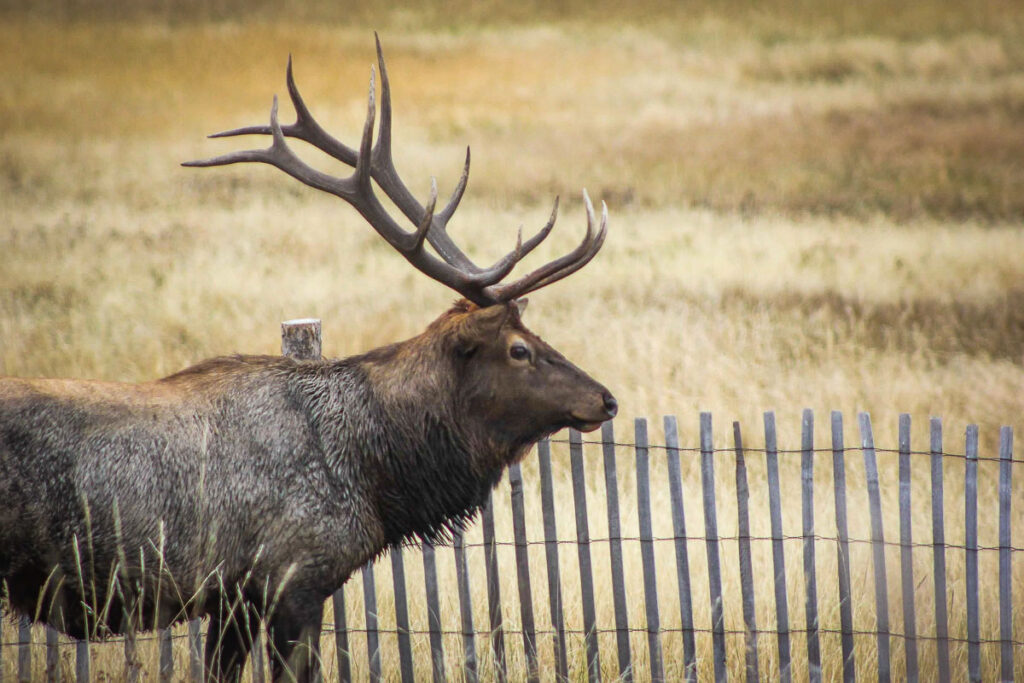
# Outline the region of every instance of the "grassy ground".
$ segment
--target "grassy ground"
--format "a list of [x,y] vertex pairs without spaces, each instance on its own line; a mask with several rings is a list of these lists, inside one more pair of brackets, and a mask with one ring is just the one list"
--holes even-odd
[[[183,169],[177,163],[232,149],[248,141],[206,141],[207,132],[266,121],[272,93],[284,93],[284,63],[291,52],[300,87],[321,123],[344,140],[355,140],[362,123],[374,28],[381,30],[393,84],[397,165],[415,192],[425,195],[434,174],[444,194],[457,179],[466,144],[474,149],[470,188],[452,230],[472,255],[488,261],[512,246],[517,225],[542,225],[554,195],[563,197],[559,228],[539,260],[571,247],[583,229],[580,188],[609,203],[612,231],[602,254],[580,274],[532,297],[528,323],[613,390],[622,404],[621,439],[629,441],[629,417],[679,414],[683,443],[697,445],[695,410],[713,410],[723,446],[729,422],[738,419],[755,447],[763,410],[778,410],[782,443],[797,447],[800,408],[844,410],[851,444],[855,411],[871,411],[879,443],[894,448],[897,414],[913,414],[915,445],[924,448],[928,415],[944,416],[950,450],[961,450],[964,424],[978,423],[985,453],[994,454],[998,425],[1019,425],[1024,401],[1024,14],[1014,2],[946,3],[732,3],[666,9],[653,2],[624,10],[588,4],[475,3],[468,9],[440,2],[388,11],[313,5],[283,23],[269,4],[255,3],[244,20],[229,1],[205,4],[35,5],[29,10],[6,7],[0,42],[0,373],[138,380],[167,374],[204,357],[231,352],[275,352],[278,320],[315,314],[324,320],[325,354],[341,356],[418,333],[453,296],[410,269],[346,208],[267,168]],[[918,496],[917,539],[930,539],[926,488]],[[834,577],[833,550],[819,552],[819,571]],[[730,462],[722,461],[720,500],[729,500]],[[643,624],[639,581],[632,624]],[[870,599],[858,624],[873,629]],[[699,491],[699,471],[690,468],[686,486]],[[797,533],[800,518],[787,514],[787,529]],[[856,566],[871,575],[867,551]]]

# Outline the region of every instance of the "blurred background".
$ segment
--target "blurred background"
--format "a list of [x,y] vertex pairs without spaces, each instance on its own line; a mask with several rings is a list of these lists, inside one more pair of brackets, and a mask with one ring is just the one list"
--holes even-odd
[[[206,140],[207,133],[267,122],[273,94],[283,97],[281,120],[293,120],[283,80],[289,54],[307,104],[327,131],[354,145],[363,125],[375,30],[380,33],[393,87],[395,162],[412,191],[425,199],[434,176],[444,198],[459,178],[467,144],[473,151],[469,188],[450,230],[476,261],[489,262],[512,248],[519,224],[528,233],[544,224],[556,195],[562,212],[554,234],[524,269],[572,248],[585,229],[581,190],[608,204],[611,232],[601,255],[573,277],[532,295],[526,323],[616,393],[624,420],[678,414],[683,445],[697,446],[697,410],[711,410],[720,429],[736,419],[756,447],[763,411],[777,411],[781,444],[799,444],[800,410],[872,413],[877,444],[894,449],[898,413],[913,415],[915,447],[924,450],[929,415],[943,416],[951,451],[962,451],[964,425],[980,424],[983,454],[994,455],[999,424],[1024,425],[1024,3],[995,0],[956,3],[943,0],[640,2],[359,2],[0,0],[0,374],[140,381],[163,376],[213,354],[279,352],[279,321],[308,315],[323,318],[325,355],[341,357],[417,334],[453,300],[455,294],[411,269],[346,204],[261,165],[187,170],[180,162],[265,144],[265,139]],[[295,142],[304,159],[331,174],[346,175],[349,169]],[[692,463],[683,469],[690,486],[700,481]],[[963,514],[954,488],[949,505]]]

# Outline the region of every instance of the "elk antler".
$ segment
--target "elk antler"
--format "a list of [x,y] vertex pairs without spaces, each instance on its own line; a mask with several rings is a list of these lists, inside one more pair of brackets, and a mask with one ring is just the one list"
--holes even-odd
[[[452,240],[447,231],[447,224],[460,202],[468,180],[471,155],[468,147],[463,173],[446,206],[435,214],[437,194],[436,182],[432,179],[431,196],[425,208],[417,201],[395,170],[391,148],[391,111],[390,85],[378,36],[376,45],[382,85],[381,120],[377,140],[373,143],[375,112],[375,71],[371,68],[368,111],[359,148],[352,149],[326,132],[312,116],[295,85],[290,56],[287,69],[287,87],[296,112],[296,122],[282,126],[278,123],[276,95],[271,110],[270,125],[244,127],[210,135],[216,138],[251,134],[272,135],[272,145],[266,149],[239,151],[204,160],[185,162],[184,166],[205,167],[247,162],[259,162],[273,165],[307,185],[335,195],[350,203],[384,239],[421,272],[453,289],[474,303],[484,306],[515,299],[565,277],[579,269],[594,257],[604,242],[607,226],[607,209],[603,204],[600,224],[596,229],[593,207],[585,190],[583,194],[587,212],[587,230],[583,240],[576,249],[509,283],[500,283],[521,260],[546,238],[554,226],[558,209],[557,196],[549,222],[524,244],[521,227],[515,248],[488,268],[477,267]],[[351,177],[339,178],[322,173],[300,160],[286,143],[285,137],[300,139],[355,169]],[[417,229],[408,233],[387,212],[373,191],[371,178]],[[441,259],[424,250],[423,241],[429,242]]]

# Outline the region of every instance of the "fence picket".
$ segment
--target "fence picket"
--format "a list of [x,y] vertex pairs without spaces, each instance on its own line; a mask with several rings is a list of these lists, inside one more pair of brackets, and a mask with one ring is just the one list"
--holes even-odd
[[162,683],[169,683],[173,678],[174,669],[173,650],[173,646],[170,628],[163,628],[158,631],[159,651],[159,678]]
[[[201,619],[195,618],[188,621],[189,664],[189,674],[191,683],[202,683],[204,679],[203,674]],[[262,650],[254,646],[253,656],[259,656],[262,662]]]
[[397,638],[399,657],[400,674],[402,683],[415,683],[414,675],[406,583],[404,564],[403,549],[401,545],[396,544],[390,549],[394,597]]
[[944,526],[942,426],[941,419],[932,417],[930,424],[931,475],[933,563],[937,670],[940,683],[949,683],[950,679],[946,574]]
[[1005,426],[1000,429],[999,478],[999,529],[1000,637],[1001,680],[1006,681],[1014,681],[1013,615],[1012,586],[1011,502],[1012,496],[1012,463],[1013,433],[1010,427]]
[[651,513],[647,424],[645,419],[637,418],[634,423],[638,517],[640,543],[643,577],[650,672],[648,677],[653,681],[664,681],[664,675],[661,645],[659,637],[660,627]]
[[803,567],[805,579],[805,614],[807,631],[806,644],[808,655],[808,676],[810,681],[820,681],[822,676],[817,601],[817,591],[815,563],[814,520],[814,429],[813,412],[809,409],[804,409],[802,417],[802,445],[801,464],[803,543]]
[[772,542],[778,649],[780,676],[781,683],[788,683],[792,679],[786,578],[781,511],[781,503],[775,418],[774,411],[764,412],[765,442],[770,517]]
[[473,620],[470,582],[465,553],[463,530],[457,528],[453,533],[453,546],[460,611],[460,619],[462,628],[463,650],[463,672],[464,680],[468,683],[475,683],[478,679],[474,629]]
[[432,672],[434,683],[444,683],[446,679],[441,619],[439,602],[436,563],[434,547],[431,543],[424,541],[421,546],[424,569],[429,638],[431,652]]
[[736,477],[739,565],[743,614],[745,627],[745,669],[747,683],[755,683],[760,680],[757,643],[756,607],[753,576],[749,519],[749,492],[740,424],[734,421],[733,427],[736,462]]
[[532,683],[539,680],[531,581],[530,576],[521,469],[519,464],[513,464],[508,468],[513,526],[514,542],[520,610],[521,628],[525,656],[527,661],[527,680]]
[[837,558],[839,599],[841,634],[841,644],[843,655],[843,681],[851,683],[856,680],[856,667],[853,630],[852,601],[850,578],[850,557],[846,494],[843,423],[842,414],[834,410],[831,414],[831,422],[835,515],[838,541],[837,550]]
[[373,563],[366,563],[361,569],[361,573],[363,592],[364,614],[366,630],[366,640],[369,681],[375,683],[380,680],[382,674],[378,627],[378,616],[376,595],[375,578]]
[[718,542],[717,519],[715,495],[713,437],[712,428],[712,416],[710,412],[701,412],[700,417],[701,471],[704,510],[705,534],[711,606],[713,655],[716,682],[727,680],[723,598]]
[[482,512],[481,518],[485,553],[485,566],[488,600],[488,609],[490,636],[489,641],[495,668],[495,675],[499,683],[504,683],[507,677],[507,671],[504,644],[502,614],[495,533],[493,513],[493,494],[489,494],[487,503]]
[[58,632],[51,626],[45,626],[46,648],[46,668],[45,672],[46,680],[51,683],[58,683],[61,679],[61,675],[59,663],[59,639]]
[[578,558],[581,583],[581,594],[585,640],[586,644],[588,680],[592,683],[599,683],[601,679],[599,647],[597,638],[594,593],[586,499],[586,484],[583,459],[582,436],[577,430],[570,429],[570,456],[575,514]]
[[609,421],[602,425],[602,444],[608,523],[609,550],[612,580],[612,589],[619,676],[622,681],[627,682],[632,680],[630,640],[627,605],[623,565],[622,538],[619,509],[615,443],[613,422]]
[[32,679],[31,620],[28,616],[21,616],[18,621],[19,625],[18,632],[18,669],[17,673],[19,683],[31,683]]
[[685,677],[687,681],[696,681],[696,652],[686,530],[678,438],[678,426],[675,416],[664,416],[664,423],[670,503],[672,510],[673,529],[683,646]]
[[899,450],[899,494],[902,595],[906,670],[905,676],[908,681],[916,682],[918,678],[918,659],[914,594],[912,528],[910,445],[910,431],[911,423],[909,414],[901,414],[899,418],[898,446]]
[[859,422],[866,476],[871,522],[871,530],[875,583],[878,665],[879,682],[889,681],[891,676],[890,649],[890,635],[884,537],[879,480],[870,416],[862,411],[859,415]]
[[[538,460],[541,483],[542,508],[545,544],[545,552],[550,614],[554,631],[552,638],[556,668],[556,681],[568,681],[568,665],[562,594],[561,588],[558,544],[551,465],[550,441],[544,438],[538,445]],[[610,426],[610,421],[604,424]]]
[[351,679],[351,654],[349,649],[344,588],[343,586],[333,594],[332,599],[338,679],[339,683],[348,683]]
[[86,640],[79,640],[76,644],[76,683],[87,683],[90,679],[90,653],[89,642]]
[[968,425],[966,431],[965,492],[965,565],[967,622],[968,660],[968,679],[973,682],[981,681],[980,662],[979,586],[978,565],[977,498],[978,440],[978,429],[976,425]]

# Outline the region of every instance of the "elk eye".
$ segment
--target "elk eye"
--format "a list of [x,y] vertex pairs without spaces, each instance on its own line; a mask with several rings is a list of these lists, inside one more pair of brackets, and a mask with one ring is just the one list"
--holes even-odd
[[528,347],[521,343],[514,343],[509,350],[509,354],[512,359],[520,361],[530,359],[530,351]]

